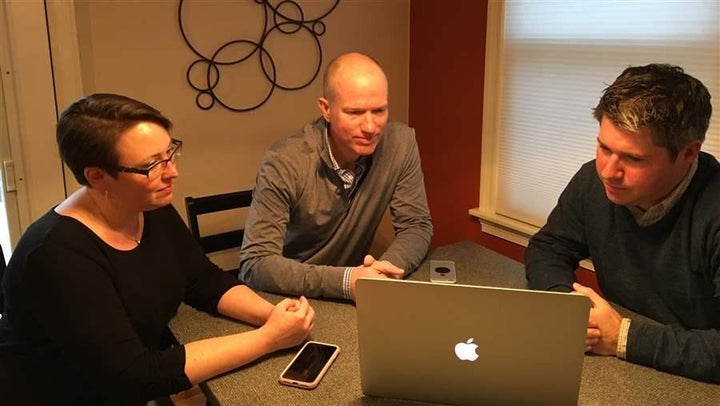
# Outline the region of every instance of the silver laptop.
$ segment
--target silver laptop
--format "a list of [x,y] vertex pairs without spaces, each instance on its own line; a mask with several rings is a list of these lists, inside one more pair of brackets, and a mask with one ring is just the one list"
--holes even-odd
[[587,297],[574,294],[386,279],[363,279],[357,281],[357,308],[361,385],[365,395],[453,404],[518,404],[577,405],[590,303]]

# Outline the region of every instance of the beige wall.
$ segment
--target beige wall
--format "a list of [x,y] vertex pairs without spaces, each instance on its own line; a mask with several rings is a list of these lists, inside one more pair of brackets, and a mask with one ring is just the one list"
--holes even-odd
[[[185,142],[174,202],[180,213],[185,215],[183,198],[188,195],[196,196],[253,188],[257,167],[265,150],[274,142],[319,115],[315,100],[321,95],[323,67],[335,56],[350,51],[360,51],[374,56],[385,70],[389,79],[391,118],[408,122],[409,24],[409,0],[342,0],[332,13],[324,18],[325,34],[319,37],[323,59],[319,76],[304,89],[293,91],[275,89],[270,99],[258,109],[245,113],[232,112],[218,105],[205,112],[195,105],[196,92],[186,81],[187,68],[197,58],[183,41],[178,24],[178,2],[169,0],[138,1],[120,0],[116,1],[76,0],[71,2],[49,3],[48,8],[58,108],[61,112],[70,101],[83,94],[109,92],[124,94],[149,103],[167,115],[175,123],[174,136]],[[192,43],[199,51],[208,56],[228,41],[243,39],[257,41],[262,30],[262,8],[253,0],[186,0],[183,9],[184,27]],[[279,84],[295,86],[308,82],[317,66],[317,53],[314,39],[304,31],[294,35],[273,34],[267,45],[277,66]],[[265,96],[268,85],[254,61],[223,69],[218,92],[226,102],[239,107],[253,106]],[[333,0],[300,0],[305,19],[317,18],[333,5]],[[391,228],[386,218],[372,253],[378,254],[392,237]],[[237,256],[229,255],[212,258],[225,267],[236,266]],[[229,48],[225,55],[234,56],[245,54],[241,45]],[[68,178],[67,190],[73,191],[78,185]],[[24,155],[32,167],[33,155],[25,150]],[[283,12],[295,18],[299,15],[284,7]],[[231,221],[241,223],[243,216],[236,216]],[[215,219],[210,226],[225,222]],[[45,143],[49,134],[42,134]]]
[[[408,68],[409,2],[405,0],[380,1],[344,0],[325,20],[326,32],[320,39],[323,55],[323,69],[314,82],[302,90],[290,91],[276,89],[266,104],[253,111],[242,113],[229,111],[217,105],[207,112],[195,106],[196,93],[185,80],[187,67],[197,58],[183,42],[177,22],[178,6],[176,1],[133,2],[127,1],[75,1],[83,87],[85,92],[117,92],[145,101],[161,110],[175,122],[174,135],[185,142],[175,202],[182,213],[184,195],[200,195],[253,187],[257,167],[265,150],[275,141],[318,115],[316,99],[321,93],[321,76],[325,65],[332,57],[356,49],[373,55],[386,69],[390,83],[392,117],[406,121],[408,108]],[[186,31],[198,50],[209,55],[222,44],[235,39],[257,40],[262,8],[252,0],[236,1],[186,1],[183,11]],[[316,67],[315,45],[310,36],[304,33],[291,36],[274,35],[269,47],[278,66],[278,82],[296,86],[307,81]],[[253,105],[264,97],[267,83],[254,62],[223,69],[219,91],[228,102],[240,107]],[[330,7],[333,1],[299,1],[304,8],[306,18],[319,15]]]

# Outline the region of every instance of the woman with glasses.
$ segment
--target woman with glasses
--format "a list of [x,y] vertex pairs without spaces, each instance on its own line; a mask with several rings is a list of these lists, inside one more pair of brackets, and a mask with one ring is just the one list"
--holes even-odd
[[[60,155],[82,187],[31,225],[22,237],[13,254],[4,277],[5,312],[0,320],[0,404],[140,404],[184,390],[202,381],[235,368],[272,351],[301,344],[313,326],[314,311],[303,296],[298,300],[286,299],[274,306],[209,261],[171,204],[182,142],[170,137],[171,122],[158,111],[144,103],[119,95],[95,94],[74,102],[61,116],[56,130]],[[261,327],[246,333],[208,339],[179,346],[170,346],[167,326],[182,301],[204,311],[231,317]]]

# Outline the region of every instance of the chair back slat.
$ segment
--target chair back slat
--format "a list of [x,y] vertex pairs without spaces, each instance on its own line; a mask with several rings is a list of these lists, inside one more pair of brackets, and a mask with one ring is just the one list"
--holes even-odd
[[198,197],[189,196],[185,198],[186,211],[188,219],[188,225],[192,234],[197,239],[205,254],[239,247],[242,245],[242,241],[244,234],[244,230],[240,229],[211,234],[207,234],[203,235],[200,231],[200,226],[198,217],[202,215],[236,209],[249,207],[252,202],[252,190],[234,192]]

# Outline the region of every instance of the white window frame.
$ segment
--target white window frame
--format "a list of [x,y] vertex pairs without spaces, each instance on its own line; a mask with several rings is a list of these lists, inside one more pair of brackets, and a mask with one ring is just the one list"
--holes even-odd
[[503,64],[502,52],[504,44],[504,1],[495,0],[488,2],[485,61],[493,61],[485,64],[485,78],[484,82],[482,139],[480,193],[479,199],[480,206],[469,210],[469,214],[480,219],[482,231],[507,240],[523,246],[527,246],[529,238],[540,229],[536,226],[511,218],[496,213],[496,201],[498,186],[498,163],[497,120],[500,103],[490,102],[500,100],[502,85],[500,81]]
[[[501,106],[503,83],[502,84],[504,38],[505,0],[490,0],[488,4],[486,44],[485,86],[484,91],[480,188],[479,207],[469,209],[469,214],[479,219],[482,231],[526,247],[530,237],[538,231],[539,227],[498,213],[497,201],[499,194],[499,135],[499,110]],[[588,260],[581,262],[581,266],[593,270],[592,263]],[[720,114],[716,109],[714,116]]]

